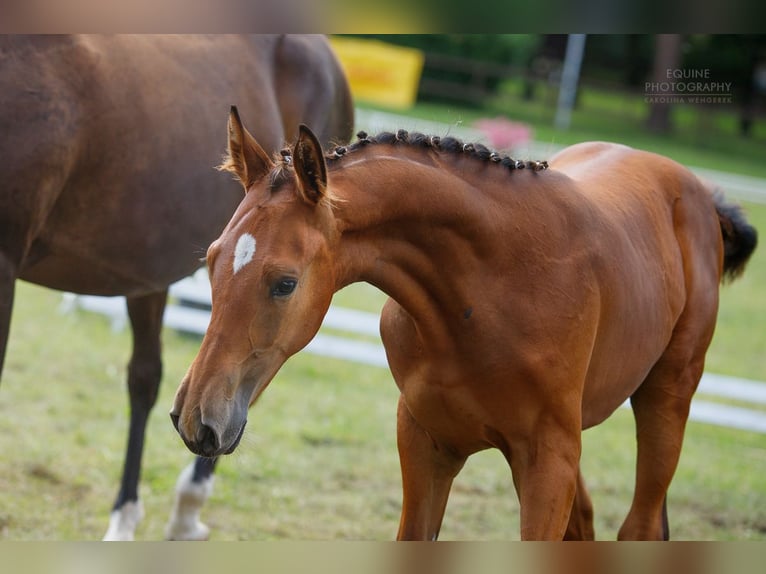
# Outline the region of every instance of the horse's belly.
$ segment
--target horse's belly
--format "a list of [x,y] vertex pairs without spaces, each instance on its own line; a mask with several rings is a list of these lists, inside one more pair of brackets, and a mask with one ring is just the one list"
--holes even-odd
[[160,291],[186,274],[171,277],[153,276],[150,281],[144,274],[133,273],[127,269],[112,268],[62,257],[53,256],[27,267],[23,267],[18,277],[25,281],[53,289],[83,294],[105,296],[135,296]]
[[78,293],[102,295],[138,295],[162,290],[172,283],[194,272],[199,266],[209,244],[221,231],[233,212],[241,196],[241,192],[234,182],[225,181],[219,185],[217,174],[202,173],[196,179],[196,186],[184,197],[185,187],[174,183],[174,178],[181,179],[181,174],[169,173],[149,187],[131,179],[112,186],[102,199],[98,194],[98,185],[81,185],[69,189],[69,194],[59,200],[47,220],[43,231],[32,245],[20,269],[20,278],[46,287]]
[[200,233],[193,239],[184,234],[185,227],[179,221],[177,238],[168,233],[156,240],[147,241],[148,231],[142,235],[129,229],[120,235],[97,230],[92,233],[82,232],[88,238],[81,240],[61,235],[49,235],[35,243],[20,267],[19,278],[54,289],[77,293],[109,296],[116,295],[133,296],[164,290],[172,283],[191,274],[202,265],[204,253],[209,243],[215,236],[211,233]]
[[597,384],[591,380],[587,381],[584,389],[582,405],[582,428],[587,429],[596,426],[604,421],[616,411],[637,389],[646,377],[654,362],[649,362],[630,372],[622,373],[618,376],[604,375]]
[[665,286],[657,289],[654,297],[644,294],[646,299],[643,303],[638,299],[626,302],[615,315],[616,319],[602,324],[596,338],[583,390],[582,408],[583,428],[589,428],[602,422],[607,418],[636,391],[665,351],[673,335],[674,329],[683,305],[684,295],[682,290]]

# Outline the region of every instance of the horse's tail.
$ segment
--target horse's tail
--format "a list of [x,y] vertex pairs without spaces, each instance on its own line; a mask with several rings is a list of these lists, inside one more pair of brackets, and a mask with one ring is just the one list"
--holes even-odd
[[723,281],[732,281],[741,275],[745,268],[746,264],[757,245],[757,230],[748,223],[740,206],[726,202],[721,191],[715,191],[713,197],[720,224],[724,246]]

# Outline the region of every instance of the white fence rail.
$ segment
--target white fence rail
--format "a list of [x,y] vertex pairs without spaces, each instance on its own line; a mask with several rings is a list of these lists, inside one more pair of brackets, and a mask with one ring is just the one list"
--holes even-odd
[[[318,333],[303,351],[319,355],[380,367],[388,367],[385,352],[379,338],[379,315],[372,313],[331,306]],[[718,403],[707,399],[716,397],[756,405],[766,405],[766,383],[713,374],[705,373],[691,408],[690,419],[711,424],[766,434],[766,412],[745,407]],[[171,298],[164,314],[164,325],[175,330],[202,335],[207,330],[210,314],[209,309],[211,300],[209,282],[204,269],[170,287]],[[67,311],[77,308],[106,315],[110,318],[114,329],[119,330],[127,325],[127,316],[124,299],[120,297],[99,297],[65,294],[62,308]],[[374,342],[364,341],[327,333],[327,329],[377,338]]]

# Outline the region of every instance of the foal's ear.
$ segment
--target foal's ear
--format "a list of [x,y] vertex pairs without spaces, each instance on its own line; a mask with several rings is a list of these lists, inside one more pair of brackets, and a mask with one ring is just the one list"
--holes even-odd
[[228,152],[223,162],[218,168],[219,170],[228,171],[234,174],[244,186],[246,191],[257,181],[271,170],[274,165],[268,155],[244,126],[241,120],[236,106],[231,106],[228,124]]
[[304,199],[312,203],[317,203],[326,196],[327,180],[327,170],[321,146],[313,132],[306,126],[302,124],[299,127],[299,136],[293,151],[293,162],[297,177],[299,191]]

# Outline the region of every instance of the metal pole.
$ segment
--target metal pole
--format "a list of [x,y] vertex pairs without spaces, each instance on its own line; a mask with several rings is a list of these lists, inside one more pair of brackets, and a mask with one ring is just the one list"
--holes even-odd
[[569,128],[571,117],[571,112],[574,106],[581,65],[583,56],[586,36],[585,34],[569,34],[567,42],[567,47],[563,67],[560,85],[557,109],[554,124],[557,129],[564,130]]

